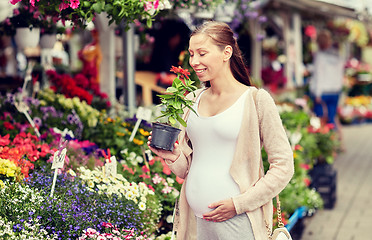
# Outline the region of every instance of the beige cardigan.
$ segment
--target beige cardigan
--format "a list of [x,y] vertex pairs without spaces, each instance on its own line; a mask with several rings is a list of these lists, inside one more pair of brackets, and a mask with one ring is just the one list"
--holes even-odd
[[[235,206],[237,214],[246,213],[250,219],[254,235],[256,240],[267,240],[268,238],[264,219],[263,208],[265,208],[266,219],[272,227],[273,209],[272,199],[282,191],[291,179],[294,172],[293,155],[287,136],[285,132],[276,106],[272,98],[268,92],[262,89],[257,91],[255,87],[251,87],[252,90],[248,93],[245,104],[245,110],[242,124],[238,138],[236,150],[230,171],[231,175],[240,188],[241,194],[233,198],[233,202]],[[185,179],[184,183],[181,189],[180,197],[174,223],[174,228],[177,233],[177,240],[187,240],[196,239],[196,220],[194,214],[188,204],[185,193],[185,187],[187,183],[187,176],[192,160],[192,149],[184,127],[181,132],[178,139],[182,153],[178,159],[174,162],[166,161],[171,170],[178,176]],[[267,151],[270,167],[269,171],[264,175],[262,164],[261,152],[262,146]],[[184,116],[186,121],[190,110],[186,110]],[[203,89],[199,89],[195,91],[197,97]],[[256,94],[255,101],[253,95],[254,91]]]

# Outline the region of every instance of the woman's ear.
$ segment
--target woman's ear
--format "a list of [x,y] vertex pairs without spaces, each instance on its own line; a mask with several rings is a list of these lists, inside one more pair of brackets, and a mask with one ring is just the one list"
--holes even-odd
[[229,45],[228,44],[225,48],[223,54],[224,52],[224,59],[222,60],[226,61],[229,61],[232,55],[233,51],[232,47]]

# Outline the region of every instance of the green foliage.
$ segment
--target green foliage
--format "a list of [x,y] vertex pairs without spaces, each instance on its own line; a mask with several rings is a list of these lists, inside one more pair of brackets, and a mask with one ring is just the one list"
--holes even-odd
[[196,113],[192,107],[194,101],[185,98],[185,93],[194,91],[198,88],[192,84],[196,83],[188,78],[180,79],[180,73],[174,80],[171,87],[167,87],[166,93],[168,94],[158,95],[161,99],[161,103],[160,105],[165,107],[165,109],[161,111],[162,115],[157,118],[163,118],[163,117],[167,119],[168,124],[174,126],[178,123],[185,127],[187,126],[186,122],[182,118],[183,112],[186,107]]

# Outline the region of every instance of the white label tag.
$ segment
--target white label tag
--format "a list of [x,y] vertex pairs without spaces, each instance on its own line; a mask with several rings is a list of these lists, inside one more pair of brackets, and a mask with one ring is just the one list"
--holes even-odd
[[117,171],[117,161],[115,156],[111,156],[111,159],[110,157],[111,162],[107,159],[106,158],[105,171],[105,177],[107,177],[111,176],[116,177]]
[[148,109],[143,107],[139,107],[137,111],[136,116],[137,119],[141,119],[146,121],[150,121],[151,120],[151,116],[152,112],[151,109]]
[[60,151],[57,151],[54,153],[53,160],[52,168],[50,169],[63,168],[64,164],[64,162],[67,150],[65,149],[67,148],[63,148],[60,154]]

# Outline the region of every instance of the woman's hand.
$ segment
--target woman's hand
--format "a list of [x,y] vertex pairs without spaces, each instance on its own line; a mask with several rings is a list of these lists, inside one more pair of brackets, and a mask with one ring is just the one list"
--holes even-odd
[[203,215],[203,219],[208,220],[206,221],[220,222],[225,221],[237,215],[235,207],[232,199],[226,199],[228,200],[224,200],[214,203],[210,204],[208,207],[215,210],[213,210]]
[[153,152],[158,156],[164,159],[168,160],[172,162],[176,161],[179,157],[181,153],[180,148],[179,150],[179,146],[176,142],[174,145],[173,151],[169,151],[160,149],[154,148],[150,146],[151,138],[151,133],[150,131],[150,135],[148,138],[148,142],[147,142],[149,149]]

